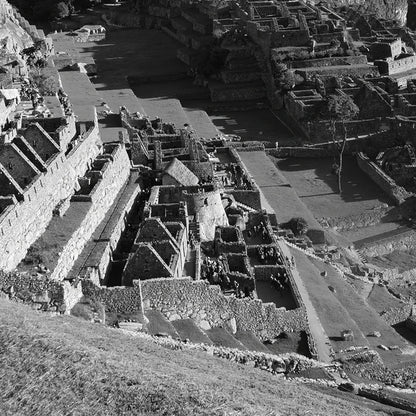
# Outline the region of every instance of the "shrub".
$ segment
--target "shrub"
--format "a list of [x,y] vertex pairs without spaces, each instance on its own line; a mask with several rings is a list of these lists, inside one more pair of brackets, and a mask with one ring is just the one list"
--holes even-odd
[[295,236],[300,236],[305,235],[308,230],[308,225],[305,219],[301,217],[295,217],[288,221],[285,225],[285,227],[291,230]]

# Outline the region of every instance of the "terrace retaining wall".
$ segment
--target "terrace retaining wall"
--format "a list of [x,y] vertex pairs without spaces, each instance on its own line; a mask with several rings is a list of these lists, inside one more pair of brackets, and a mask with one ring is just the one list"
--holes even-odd
[[[142,301],[145,308],[153,308],[162,312],[167,319],[174,320],[191,318],[204,329],[226,325],[234,318],[236,322],[238,330],[252,331],[259,339],[269,339],[278,335],[283,331],[288,332],[307,331],[307,323],[306,312],[303,307],[288,311],[283,308],[278,309],[273,303],[266,304],[257,299],[227,297],[221,291],[220,286],[211,286],[205,281],[193,281],[189,278],[169,279],[162,278],[143,281],[134,281],[134,287],[126,287],[108,288],[95,286],[92,282],[83,281],[83,291],[85,296],[93,297],[105,304],[108,311],[115,312],[131,313],[140,311]],[[140,297],[140,286],[141,284],[142,297]]]
[[361,152],[357,154],[357,162],[359,167],[381,188],[386,194],[389,197],[394,201],[396,205],[399,205],[405,201],[411,194],[406,191],[403,187],[397,185],[393,179],[384,172],[373,162],[366,156]]
[[43,275],[34,275],[15,273],[0,272],[0,298],[2,294],[10,299],[31,304],[34,309],[62,313],[69,313],[70,310],[80,298],[82,296],[81,285],[77,286],[73,286],[68,282],[61,282],[55,281]]
[[85,135],[83,140],[67,155],[62,152],[58,153],[48,166],[48,170],[40,175],[25,192],[23,200],[7,207],[0,216],[0,250],[3,254],[0,258],[0,269],[12,271],[24,257],[27,250],[43,233],[52,217],[54,208],[60,201],[69,197],[73,192],[78,178],[84,174],[89,164],[98,154],[100,150],[100,140],[97,126],[93,126]]
[[120,190],[130,175],[130,160],[123,144],[120,147],[113,157],[113,161],[109,165],[101,179],[94,188],[94,196],[87,214],[80,225],[63,248],[61,252],[56,266],[51,274],[51,278],[61,280],[65,278],[77,259],[87,242],[91,237],[96,228],[104,218],[108,210],[113,203]]

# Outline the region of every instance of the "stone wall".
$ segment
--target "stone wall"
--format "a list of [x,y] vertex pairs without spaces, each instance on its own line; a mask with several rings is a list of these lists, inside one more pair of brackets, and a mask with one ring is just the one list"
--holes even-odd
[[[386,120],[380,117],[379,118],[364,120],[357,120],[347,121],[343,123],[339,122],[336,123],[336,137],[342,138],[344,133],[343,124],[347,131],[347,137],[354,137],[371,134],[385,130],[388,131],[392,129],[391,120]],[[305,132],[311,141],[319,143],[321,142],[332,141],[332,133],[330,123],[329,121],[320,121],[318,122],[310,122],[305,125]]]
[[67,155],[62,152],[58,153],[50,160],[47,171],[42,173],[37,176],[30,187],[25,190],[24,200],[8,207],[0,214],[0,250],[3,254],[0,259],[0,269],[7,270],[13,270],[24,257],[28,249],[44,231],[52,217],[55,206],[61,201],[69,197],[73,192],[79,177],[85,174],[89,163],[98,155],[101,145],[97,126],[93,126],[84,136],[83,140]]
[[215,233],[215,228],[218,226],[228,226],[228,221],[222,202],[219,190],[207,191],[203,190],[203,192],[191,193],[193,192],[184,192],[184,198],[187,203],[189,213],[195,213],[195,220],[200,223],[200,233],[201,241],[209,241],[214,239]]
[[35,309],[61,313],[69,313],[70,310],[82,295],[80,286],[72,286],[67,282],[58,282],[50,279],[42,275],[32,276],[28,274],[21,274],[13,272],[0,272],[0,296],[1,292],[10,299],[27,303],[32,304]]
[[126,217],[132,208],[135,201],[141,190],[139,184],[135,183],[135,177],[130,176],[128,187],[134,187],[134,190],[128,193],[123,193],[108,221],[105,225],[102,232],[99,237],[99,240],[95,240],[89,243],[91,247],[89,254],[81,269],[71,270],[71,274],[68,278],[73,279],[79,276],[83,278],[89,278],[98,284],[103,281],[108,267],[111,260],[111,255],[118,243],[121,235],[126,226]]
[[[333,66],[338,65],[342,65],[351,64],[349,65],[358,64],[367,64],[367,57],[364,55],[359,55],[357,56],[342,56],[336,57],[336,56],[320,58],[311,59],[303,60],[296,60],[287,62],[288,67],[293,69],[314,67]],[[330,35],[332,36],[332,32]]]
[[380,314],[383,319],[390,325],[394,325],[406,321],[410,316],[412,312],[412,305],[410,304],[405,304],[401,307],[390,308],[384,311]]
[[411,196],[405,189],[397,185],[393,179],[389,176],[379,167],[366,156],[361,152],[357,154],[357,162],[359,167],[381,188],[386,194],[389,197],[395,202],[395,204],[399,205],[405,201],[405,199]]
[[232,191],[227,192],[234,197],[237,202],[244,204],[256,210],[262,210],[260,192],[257,190],[230,190]]
[[385,389],[378,391],[367,388],[359,388],[359,395],[368,399],[375,401],[400,409],[404,410],[412,414],[416,414],[416,406],[414,402],[398,396],[392,393]]
[[108,311],[122,313],[133,313],[141,310],[141,299],[145,308],[153,308],[162,312],[167,319],[172,320],[191,318],[203,328],[207,329],[211,327],[226,325],[231,319],[235,318],[237,329],[251,331],[261,339],[267,339],[275,337],[283,331],[290,332],[307,330],[307,323],[306,312],[303,307],[288,311],[283,308],[278,309],[273,303],[264,304],[259,300],[255,299],[228,297],[223,294],[219,286],[211,286],[205,281],[193,281],[189,278],[181,278],[177,279],[154,279],[141,281],[142,299],[140,295],[140,285],[136,280],[133,287],[119,287],[113,288],[99,287],[88,281],[83,281],[83,292],[85,296],[93,297],[105,304]]
[[306,313],[303,308],[288,311],[276,308],[274,304],[265,304],[258,300],[244,298],[226,297],[221,291],[219,286],[210,286],[204,281],[192,281],[188,278],[181,279],[155,279],[142,282],[143,304],[147,306],[160,310],[169,320],[192,318],[203,328],[213,327],[226,324],[230,319],[235,318],[238,330],[252,331],[261,339],[271,338],[277,335],[282,331],[298,331],[307,329]]
[[[234,189],[228,193],[233,196],[237,202],[244,204],[256,210],[262,210],[260,191],[257,185],[253,179],[252,181],[252,190],[240,190]],[[233,158],[240,166],[243,170],[247,177],[252,178],[251,174],[244,164],[241,158],[238,153],[238,151],[247,151],[264,150],[263,145],[259,148],[255,148],[251,147],[237,150],[236,148],[230,148],[230,151]]]
[[130,174],[130,163],[128,155],[122,143],[113,156],[113,160],[105,171],[102,178],[94,188],[94,197],[88,212],[80,225],[66,244],[60,254],[58,262],[51,275],[51,278],[61,280],[65,278],[94,231],[99,224],[104,218],[108,210],[113,203],[117,195],[127,180]]
[[390,253],[397,250],[400,251],[405,251],[410,250],[416,248],[416,234],[413,229],[395,236],[391,236],[384,239],[380,239],[373,242],[368,242],[362,247],[358,248],[359,252],[364,256],[368,257],[372,257],[381,256]]
[[279,147],[275,149],[266,149],[266,153],[274,157],[279,158],[288,158],[292,157],[297,158],[327,158],[335,155],[335,151],[329,148],[311,147]]
[[403,57],[395,60],[377,60],[373,63],[379,68],[380,74],[385,75],[391,75],[400,73],[415,69],[416,65],[416,58],[415,54],[410,56]]
[[142,304],[141,293],[139,285],[131,287],[107,287],[103,286],[101,287],[88,280],[82,280],[82,290],[85,297],[96,299],[105,305],[107,311],[110,312],[122,314],[132,314],[142,311]]

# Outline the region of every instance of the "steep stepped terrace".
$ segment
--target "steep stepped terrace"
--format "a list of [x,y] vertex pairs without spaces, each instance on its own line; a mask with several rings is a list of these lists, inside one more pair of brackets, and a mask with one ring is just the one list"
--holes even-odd
[[61,280],[65,278],[94,231],[106,214],[120,190],[128,179],[130,172],[130,162],[124,145],[105,145],[103,154],[98,156],[85,176],[79,180],[81,186],[79,191],[72,196],[70,204],[63,217],[57,216],[53,217],[42,236],[31,246],[26,257],[18,268],[24,271],[33,271],[33,267],[38,263],[43,264],[49,271],[51,278]]
[[125,186],[121,189],[114,202],[81,253],[78,257],[72,269],[68,274],[67,279],[72,280],[80,276],[91,279],[97,283],[103,282],[112,259],[113,253],[116,248],[122,234],[129,225],[128,220],[129,216],[134,209],[140,197],[140,193],[141,189],[136,176],[132,174]]
[[144,206],[148,198],[148,194],[141,192],[139,195],[130,211],[129,211],[125,220],[126,227],[121,233],[114,249],[111,254],[111,259],[104,278],[101,283],[109,287],[120,286],[122,278],[122,273],[127,260],[128,254],[131,252],[139,226],[142,220],[142,215]]

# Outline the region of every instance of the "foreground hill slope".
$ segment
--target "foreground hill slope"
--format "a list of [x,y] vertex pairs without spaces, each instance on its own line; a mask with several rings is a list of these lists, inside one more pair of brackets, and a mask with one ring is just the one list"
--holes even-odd
[[0,299],[0,414],[5,415],[182,415],[373,415],[386,414],[355,405],[343,399],[312,390],[303,385],[285,382],[265,372],[237,365],[200,353],[168,350],[152,343],[97,324],[92,324],[67,316],[51,316],[33,311],[25,306]]

